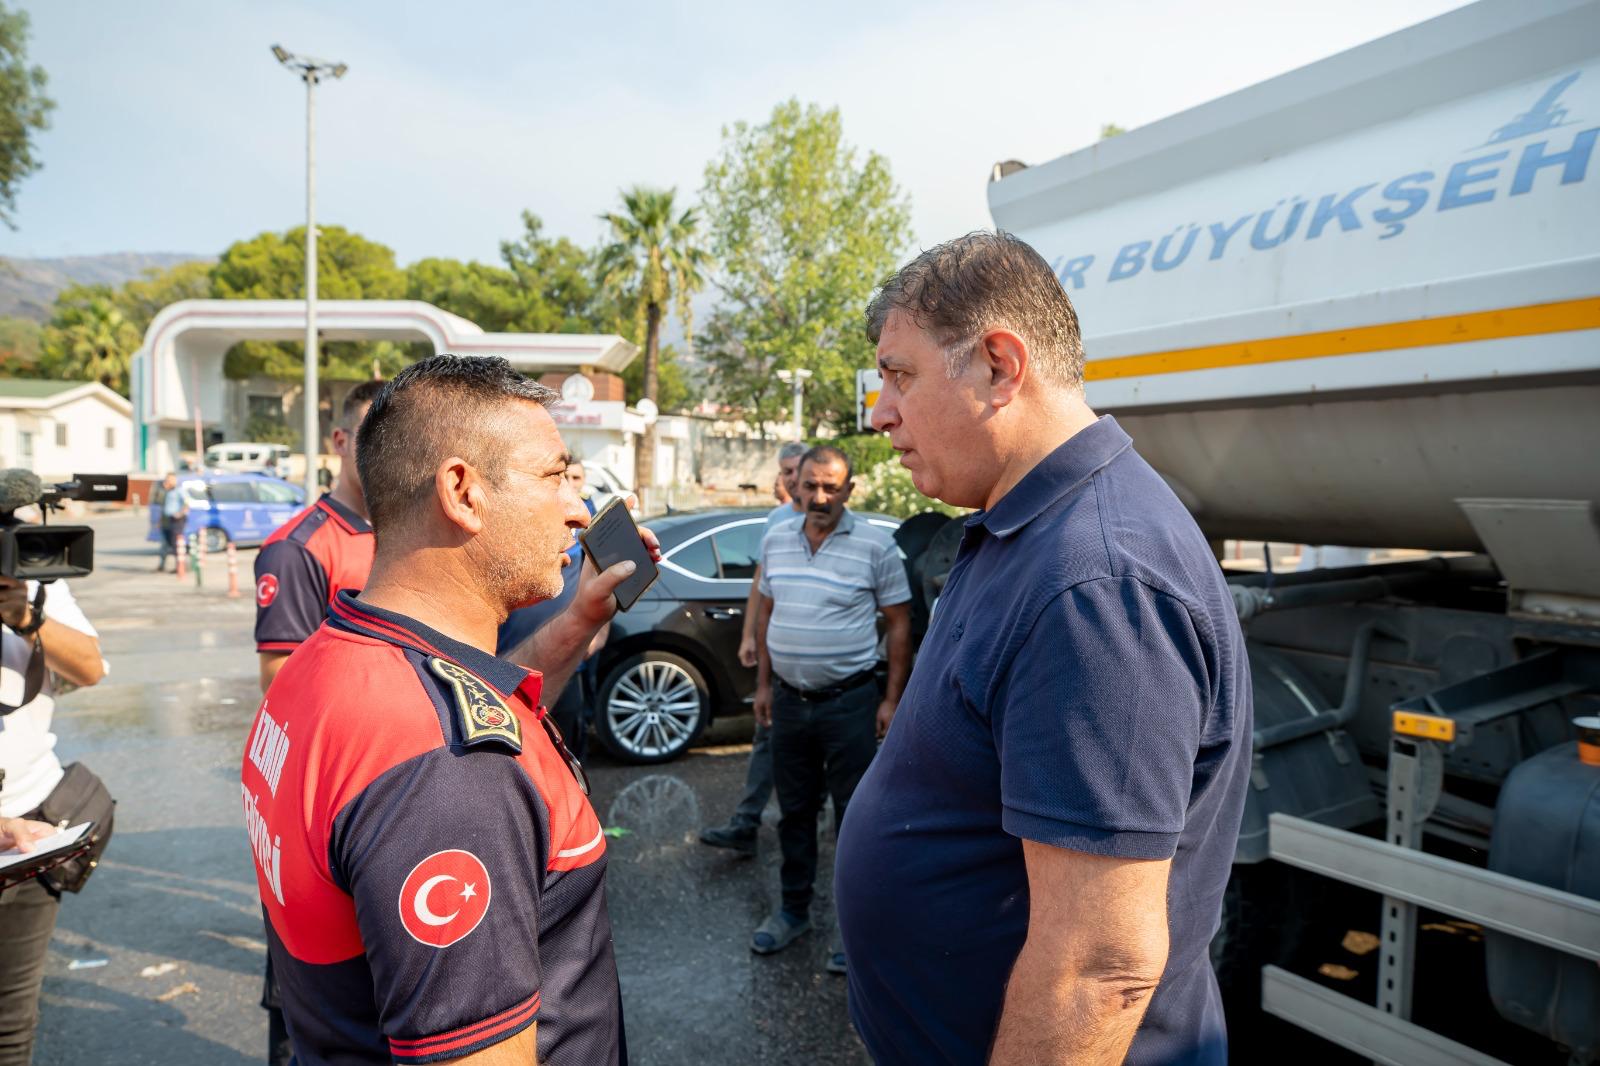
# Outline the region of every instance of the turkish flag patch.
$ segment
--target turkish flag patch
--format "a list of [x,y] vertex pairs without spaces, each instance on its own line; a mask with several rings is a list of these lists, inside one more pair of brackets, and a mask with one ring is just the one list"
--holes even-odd
[[256,587],[256,598],[259,607],[264,608],[269,607],[275,599],[279,590],[278,580],[274,574],[265,574],[259,580]]
[[491,890],[489,875],[483,863],[472,853],[462,850],[445,850],[430,855],[415,866],[402,885],[398,903],[400,918],[408,933],[420,943],[437,948],[447,947],[469,935],[482,920],[490,904]]

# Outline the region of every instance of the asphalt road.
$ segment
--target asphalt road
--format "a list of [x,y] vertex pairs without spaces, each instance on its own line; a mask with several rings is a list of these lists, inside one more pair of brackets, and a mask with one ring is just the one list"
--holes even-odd
[[[229,1066],[264,1061],[267,1025],[258,1003],[265,950],[252,864],[242,825],[237,774],[245,733],[259,700],[252,638],[251,550],[238,553],[242,597],[228,599],[225,561],[208,560],[203,586],[154,573],[155,552],[137,515],[91,517],[97,532],[97,571],[72,587],[99,633],[112,672],[100,685],[61,697],[55,719],[63,761],[81,759],[104,778],[119,802],[115,837],[85,893],[64,901],[47,968],[35,1062],[43,1066],[97,1063]],[[718,724],[702,748],[665,767],[627,767],[592,758],[593,804],[612,829],[609,889],[632,1061],[649,1066],[697,1063],[864,1064],[868,1061],[847,1020],[843,979],[823,973],[831,908],[824,894],[815,913],[820,929],[777,957],[756,957],[747,949],[749,935],[777,899],[777,842],[769,829],[755,861],[698,845],[697,829],[727,817],[742,786],[750,723],[739,719]]]
[[[59,699],[55,725],[63,761],[82,759],[104,778],[119,801],[115,838],[85,893],[65,900],[49,958],[35,1062],[43,1066],[96,1063],[224,1066],[265,1061],[266,1023],[258,1004],[265,951],[252,862],[243,830],[237,777],[244,737],[259,700],[252,632],[252,550],[238,553],[242,597],[228,599],[224,559],[207,563],[204,586],[153,573],[155,554],[139,515],[96,516],[98,569],[73,588],[100,635],[112,672],[100,685]],[[632,1062],[646,1066],[745,1066],[750,1063],[866,1066],[867,1057],[847,1020],[844,981],[823,972],[831,916],[831,841],[824,839],[816,931],[776,957],[756,957],[747,949],[749,935],[776,901],[778,859],[771,806],[757,859],[743,859],[696,843],[699,827],[726,819],[742,787],[751,722],[743,717],[714,725],[700,748],[664,767],[622,767],[591,750],[592,799],[604,825],[612,829],[609,892]],[[1417,984],[1419,1019],[1511,1063],[1555,1064],[1564,1056],[1496,1017],[1483,986],[1481,935],[1471,927],[1427,915]],[[1293,969],[1371,1002],[1377,955],[1347,951],[1346,932],[1377,929],[1378,899],[1352,890],[1320,916],[1325,935],[1305,942]],[[1358,1062],[1315,1037],[1256,1014],[1229,1020],[1235,1062]]]

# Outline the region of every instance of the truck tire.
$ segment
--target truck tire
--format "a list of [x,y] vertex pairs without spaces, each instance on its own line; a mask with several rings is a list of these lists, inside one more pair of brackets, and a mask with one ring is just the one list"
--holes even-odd
[[1234,866],[1224,896],[1219,927],[1211,942],[1210,953],[1229,1020],[1230,1041],[1235,1042],[1247,1034],[1260,1014],[1261,968],[1266,965],[1287,966],[1306,939],[1318,910],[1311,897],[1318,894],[1306,875],[1273,861]]

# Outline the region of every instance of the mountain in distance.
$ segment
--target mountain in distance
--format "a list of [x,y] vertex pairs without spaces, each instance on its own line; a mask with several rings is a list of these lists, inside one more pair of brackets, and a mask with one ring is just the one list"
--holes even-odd
[[215,257],[178,253],[123,253],[55,258],[20,258],[0,257],[0,316],[13,316],[44,322],[50,317],[52,303],[57,293],[73,284],[106,284],[114,287],[138,278],[150,268],[168,268],[181,263],[199,260],[210,261]]

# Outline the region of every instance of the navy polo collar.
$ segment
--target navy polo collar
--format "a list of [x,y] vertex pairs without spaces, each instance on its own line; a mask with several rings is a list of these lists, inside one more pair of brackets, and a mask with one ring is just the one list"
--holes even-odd
[[503,696],[511,696],[533,675],[530,671],[447,636],[409,617],[371,605],[358,599],[355,590],[343,589],[338,592],[331,606],[328,624],[335,628],[395,644],[429,656],[453,661],[492,686]]
[[333,497],[331,493],[324,493],[315,505],[323,508],[334,518],[347,528],[348,532],[356,534],[372,534],[372,528],[367,520]]
[[1104,415],[1059,446],[1031,470],[989,510],[977,512],[966,520],[968,530],[981,526],[997,538],[1008,538],[1031,522],[1057,501],[1077,488],[1131,446],[1131,439],[1111,415]]

